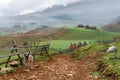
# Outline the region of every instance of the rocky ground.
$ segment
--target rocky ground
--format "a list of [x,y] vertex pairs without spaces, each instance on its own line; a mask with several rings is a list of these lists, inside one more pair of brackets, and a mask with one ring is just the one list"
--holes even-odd
[[92,53],[94,54],[87,55],[81,60],[77,60],[70,55],[68,54],[59,54],[53,55],[51,60],[47,61],[43,61],[37,62],[34,63],[34,69],[30,70],[29,71],[24,68],[19,69],[14,73],[8,74],[4,75],[6,74],[0,76],[0,80],[93,80],[99,78],[96,76],[92,75],[92,72],[95,66],[96,61],[98,54],[96,53]]

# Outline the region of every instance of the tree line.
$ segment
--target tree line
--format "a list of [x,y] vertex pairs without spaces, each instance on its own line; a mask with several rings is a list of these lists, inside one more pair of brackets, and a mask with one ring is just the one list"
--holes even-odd
[[92,26],[88,25],[79,24],[78,23],[77,28],[82,28],[94,30],[97,30],[97,27],[96,26]]

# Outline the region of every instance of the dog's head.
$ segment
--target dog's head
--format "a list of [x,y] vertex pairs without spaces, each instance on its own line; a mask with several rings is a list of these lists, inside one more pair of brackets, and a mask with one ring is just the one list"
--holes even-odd
[[24,53],[25,58],[28,60],[29,54],[29,52],[25,52],[27,53]]

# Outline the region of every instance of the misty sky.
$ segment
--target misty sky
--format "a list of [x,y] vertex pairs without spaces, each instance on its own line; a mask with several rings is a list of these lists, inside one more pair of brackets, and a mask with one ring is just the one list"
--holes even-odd
[[[98,3],[105,2],[101,4],[101,8],[103,6],[108,8],[104,8],[106,9],[110,9],[114,11],[116,9],[120,10],[120,0],[0,0],[0,16],[8,16],[17,15],[30,13],[38,11],[42,11],[46,9],[47,8],[51,7],[55,5],[61,5],[65,6],[71,3],[79,2],[83,3],[81,2],[87,2],[85,3],[91,4],[91,2],[95,4]],[[94,5],[93,8],[97,7],[97,5]],[[98,9],[99,11],[100,7],[99,5],[97,9]],[[88,6],[89,8],[89,5]]]
[[[47,21],[48,19],[49,16],[49,20],[58,20],[57,18],[62,19],[62,20],[66,18],[66,19],[70,19],[76,21],[76,23],[81,20],[82,23],[89,23],[93,24],[95,21],[98,24],[100,24],[108,22],[120,16],[120,0],[0,0],[0,18],[1,18],[0,22],[2,21],[6,22],[6,21],[2,19],[5,17],[12,16],[23,15],[37,12],[41,12],[41,13],[40,17],[42,14],[43,16],[42,12],[45,14],[44,16],[47,16]],[[55,6],[59,6],[59,8],[55,8]],[[48,10],[46,13],[45,12],[45,10]],[[53,16],[54,13],[55,16]],[[52,9],[52,13],[51,11]],[[9,19],[8,21],[10,21]],[[51,17],[52,16],[52,19]],[[60,17],[61,15],[61,18]],[[68,21],[69,23],[69,20]]]
[[3,16],[9,16],[18,15],[22,14],[20,15],[30,13],[38,11],[42,11],[47,8],[51,7],[55,5],[64,5],[65,6],[71,3],[78,2],[79,1],[83,1],[81,0],[0,0],[0,15]]

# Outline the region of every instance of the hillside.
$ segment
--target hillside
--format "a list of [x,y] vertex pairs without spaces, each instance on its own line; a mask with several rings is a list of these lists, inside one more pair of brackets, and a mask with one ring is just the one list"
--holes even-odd
[[[39,28],[26,32],[26,34],[33,34],[37,35],[44,36],[55,34],[55,35],[60,34],[58,33],[62,34],[62,31],[64,34],[66,32],[64,28],[59,28],[51,27],[49,28]],[[60,33],[60,32],[61,32],[61,33]]]
[[[43,26],[39,24],[35,23],[26,23],[22,24],[22,23],[17,24],[17,22],[14,26],[13,24],[12,27],[5,27],[1,28],[0,26],[0,35],[4,35],[13,34],[24,33],[37,28],[42,28]],[[49,25],[49,27],[50,27],[50,26]]]
[[[46,59],[41,61],[39,60],[34,62],[34,69],[30,69],[29,71],[25,70],[25,68],[24,67],[15,69],[15,72],[11,72],[5,75],[7,76],[6,78],[4,75],[0,75],[0,80],[5,79],[3,80],[8,80],[8,79],[12,80],[15,79],[19,80],[24,79],[29,80],[37,80],[35,79],[42,80],[50,79],[57,80],[55,79],[60,80],[80,80],[119,80],[118,78],[120,74],[120,65],[119,61],[120,55],[119,53],[120,49],[118,42],[116,42],[114,43],[105,45],[103,44],[97,44],[87,45],[75,50],[72,52],[68,54],[63,53],[53,54],[50,56],[52,57],[51,59],[47,57],[46,58]],[[118,49],[118,53],[115,54],[114,52],[110,54],[106,53],[107,48],[112,45],[115,45]],[[38,58],[40,59],[41,57],[39,56]],[[114,75],[115,73],[115,77]]]
[[116,36],[117,34],[118,36],[118,33],[112,32],[103,31],[97,30],[92,30],[80,28],[46,28],[44,29],[37,29],[27,32],[29,34],[30,33],[46,37],[50,37],[59,39],[62,40],[60,39],[65,40],[89,40],[104,39],[110,39]]
[[103,30],[114,32],[120,32],[120,23],[110,23],[112,24],[108,24],[102,27]]
[[120,32],[120,16],[116,18],[112,21],[112,22],[107,24],[103,26],[102,27],[103,30],[114,32]]
[[53,28],[45,28],[43,29],[39,28],[32,30],[29,31],[25,33],[19,34],[10,35],[8,36],[21,37],[34,37],[32,36],[36,37],[35,36],[39,38],[45,39],[49,39],[49,40],[53,39],[66,40],[91,40],[106,39],[112,39],[117,36],[119,36],[119,33],[113,32],[104,31],[98,30],[92,30],[81,28],[55,28],[51,27]]
[[110,32],[97,30],[92,30],[80,28],[68,28],[67,31],[67,33],[62,37],[59,39],[75,40],[89,40],[102,39],[109,39],[114,37],[119,34],[117,33]]

